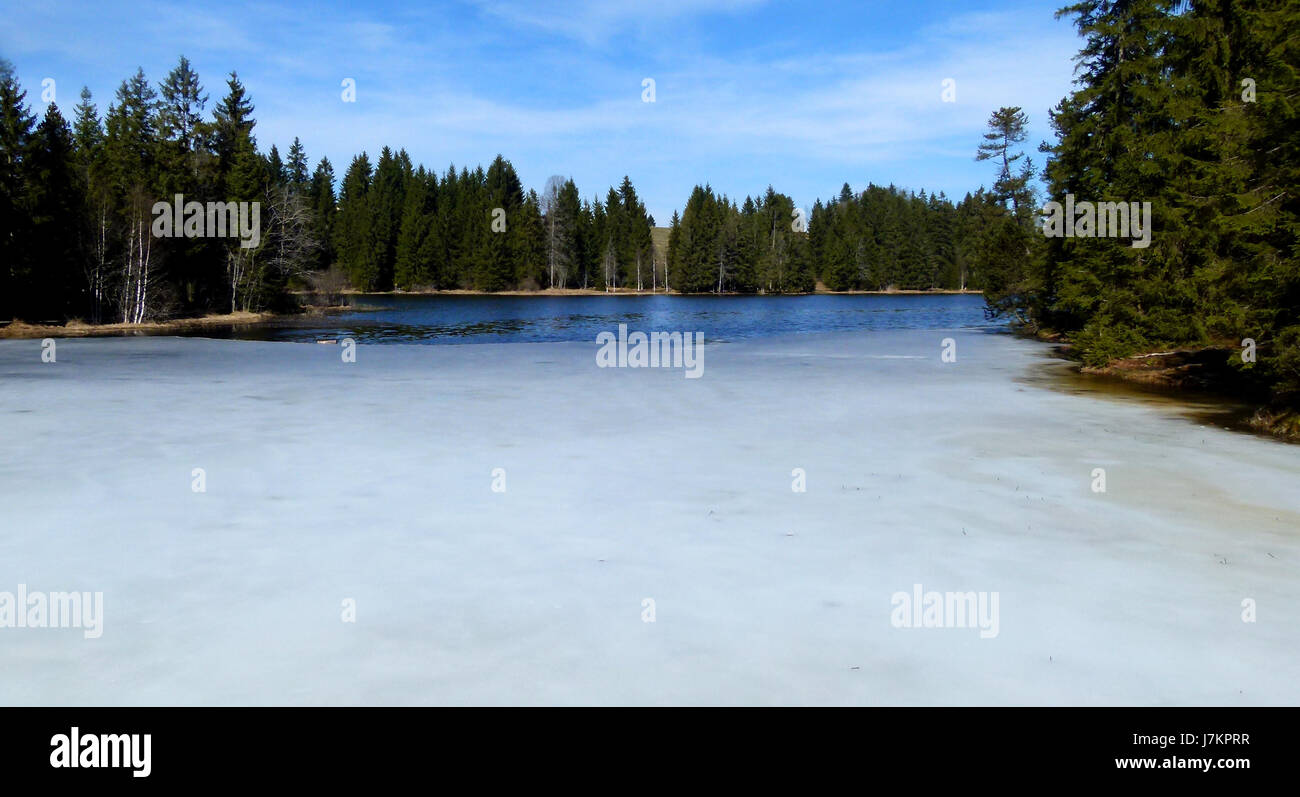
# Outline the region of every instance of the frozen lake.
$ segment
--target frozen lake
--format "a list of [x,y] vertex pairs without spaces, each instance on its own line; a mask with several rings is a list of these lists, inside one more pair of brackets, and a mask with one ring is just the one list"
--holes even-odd
[[[170,337],[59,340],[56,363],[42,363],[40,340],[0,340],[0,590],[103,592],[102,636],[88,639],[80,628],[0,628],[0,704],[1300,704],[1300,448],[1194,423],[1162,405],[1073,394],[1043,386],[1053,364],[1044,345],[982,330],[935,328],[793,334],[708,345],[702,378],[685,380],[680,369],[596,368],[594,342],[358,346],[356,363],[342,363],[340,346]],[[997,595],[997,628],[896,627],[895,596],[922,589]],[[955,339],[957,362],[941,361],[942,338]],[[1106,492],[1094,492],[1096,468],[1105,469]]]

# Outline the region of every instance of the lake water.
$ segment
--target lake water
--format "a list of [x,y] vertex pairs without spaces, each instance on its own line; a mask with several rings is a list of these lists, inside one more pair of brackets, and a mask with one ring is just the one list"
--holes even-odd
[[985,319],[983,297],[978,295],[641,296],[499,296],[453,295],[429,296],[372,295],[355,298],[356,309],[342,313],[283,319],[266,324],[196,329],[185,334],[204,337],[303,342],[322,338],[351,337],[362,343],[443,343],[592,341],[598,333],[626,323],[630,329],[703,332],[707,341],[721,341],[770,337],[796,333],[820,333],[858,330],[991,328],[1002,324]]

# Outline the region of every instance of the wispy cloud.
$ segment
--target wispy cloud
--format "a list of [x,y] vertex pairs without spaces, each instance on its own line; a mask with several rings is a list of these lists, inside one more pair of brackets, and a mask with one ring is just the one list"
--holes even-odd
[[[588,196],[630,174],[656,217],[666,219],[697,181],[736,195],[760,191],[770,182],[805,205],[835,192],[844,180],[860,188],[869,180],[962,193],[990,179],[972,155],[989,113],[1000,105],[1022,105],[1032,118],[1030,147],[1048,135],[1047,112],[1069,89],[1076,41],[1071,25],[1038,8],[950,13],[931,3],[916,3],[916,13],[863,11],[859,29],[842,30],[843,6],[793,8],[750,0],[641,3],[538,3],[519,0],[479,0],[433,8],[407,5],[294,7],[235,4],[224,8],[141,6],[105,0],[62,18],[33,6],[19,8],[0,23],[0,50],[12,58],[29,87],[46,74],[58,76],[64,96],[89,82],[104,106],[119,81],[140,65],[157,81],[182,51],[197,64],[215,103],[226,72],[237,68],[257,104],[258,138],[263,147],[301,137],[313,156],[328,155],[340,172],[354,153],[391,144],[431,167],[485,162],[499,151],[514,161],[526,183],[539,187],[552,172],[573,175]],[[340,81],[347,76],[357,80],[357,102],[342,103]],[[941,80],[956,80],[957,102],[941,102]],[[656,102],[641,102],[643,78],[656,80]]]
[[486,13],[506,24],[523,28],[531,28],[573,39],[590,46],[598,46],[624,34],[645,35],[662,33],[665,26],[685,18],[717,13],[730,14],[751,9],[762,4],[766,0],[658,0],[654,2],[639,2],[635,0],[576,0],[569,2],[549,0],[476,0],[476,4]]

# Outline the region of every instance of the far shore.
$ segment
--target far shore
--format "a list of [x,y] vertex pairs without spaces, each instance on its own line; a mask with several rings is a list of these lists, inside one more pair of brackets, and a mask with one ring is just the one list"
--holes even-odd
[[[982,295],[982,290],[962,290],[940,289],[918,290],[861,290],[833,291],[820,288],[811,292],[782,294],[778,293],[744,293],[730,292],[684,293],[673,290],[637,290],[625,287],[611,290],[588,288],[550,288],[531,290],[484,291],[468,289],[424,289],[381,291],[360,291],[349,289],[338,293],[344,296],[397,296],[412,295],[423,296],[452,295],[483,296],[681,296],[795,296],[818,295]],[[297,291],[294,295],[305,296],[317,295],[312,291]]]
[[[300,310],[292,312],[241,312],[145,321],[140,323],[116,322],[93,324],[80,320],[71,320],[63,324],[34,324],[15,319],[7,323],[0,322],[0,339],[23,339],[53,337],[111,336],[134,332],[157,333],[210,326],[251,325],[282,319],[342,312],[364,308],[351,304],[304,304]],[[534,290],[510,290],[493,292],[465,289],[421,289],[406,291],[376,291],[366,292],[350,289],[333,292],[303,290],[290,292],[297,297],[319,297],[323,295],[353,299],[371,296],[556,296],[719,296],[715,293],[689,294],[673,291],[638,291],[626,288],[612,290],[571,288],[549,288]],[[753,294],[723,293],[728,296],[876,295],[982,295],[982,290],[932,290],[832,291],[819,289],[811,293],[795,294]]]
[[213,326],[240,325],[253,325],[283,318],[300,317],[304,315],[325,314],[352,309],[344,306],[305,306],[301,312],[293,313],[255,312],[242,311],[224,314],[212,314],[196,317],[178,318],[131,323],[120,322],[93,324],[78,320],[73,320],[61,325],[53,324],[31,324],[18,320],[14,320],[0,327],[0,339],[24,339],[50,337],[71,337],[112,336],[133,332],[162,332]]

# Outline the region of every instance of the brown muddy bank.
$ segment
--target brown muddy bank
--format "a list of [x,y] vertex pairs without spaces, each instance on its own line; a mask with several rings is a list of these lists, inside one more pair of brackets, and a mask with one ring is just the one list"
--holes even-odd
[[1119,400],[1139,401],[1160,406],[1200,423],[1266,436],[1292,443],[1300,443],[1300,413],[1290,408],[1270,405],[1268,392],[1228,364],[1232,349],[1221,347],[1182,348],[1175,350],[1145,353],[1113,361],[1105,366],[1093,367],[1081,364],[1072,346],[1062,336],[1041,333],[1033,337],[1055,343],[1053,354],[1060,359],[1060,364],[1032,381],[1072,393]]
[[62,324],[31,324],[16,319],[0,327],[0,339],[66,338],[73,337],[118,336],[137,334],[155,335],[207,327],[254,326],[285,318],[320,315],[354,309],[346,306],[305,306],[299,311],[291,313],[259,312],[242,311],[231,313],[147,321],[139,323],[111,323],[91,324],[75,319]]

